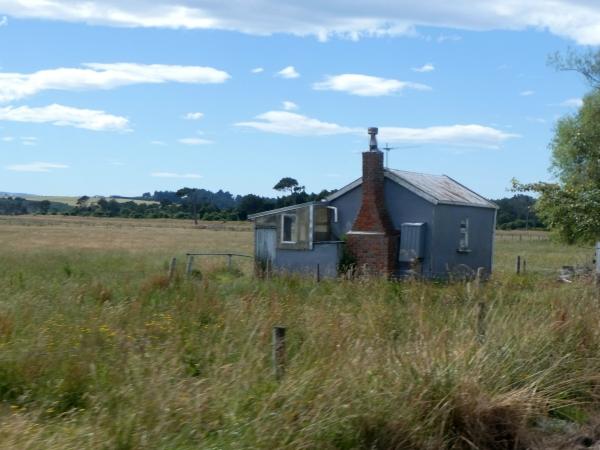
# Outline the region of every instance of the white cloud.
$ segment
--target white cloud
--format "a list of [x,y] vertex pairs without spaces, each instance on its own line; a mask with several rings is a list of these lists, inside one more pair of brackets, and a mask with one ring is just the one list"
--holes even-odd
[[435,69],[434,65],[430,63],[427,63],[420,67],[412,68],[413,71],[422,73],[431,72],[435,70]]
[[436,39],[438,43],[451,42],[457,42],[463,39],[462,38],[462,37],[458,35],[439,35]]
[[285,33],[300,36],[314,36],[323,41],[332,36],[340,36],[357,39],[363,36],[415,35],[415,28],[419,26],[466,30],[510,30],[537,29],[572,39],[580,44],[600,45],[600,4],[595,0],[498,0],[450,2],[446,0],[433,0],[417,2],[410,0],[385,1],[373,0],[366,10],[363,2],[349,2],[342,0],[331,0],[325,3],[312,0],[257,0],[250,2],[227,3],[192,0],[139,0],[133,1],[111,0],[0,0],[0,13],[13,17],[47,19],[126,27],[142,27],[231,30],[258,35]]
[[1,18],[0,16],[0,27],[5,26],[8,24],[8,18],[6,16],[2,16]]
[[283,69],[279,71],[276,75],[282,77],[282,78],[291,79],[300,77],[300,75],[293,66],[288,66]]
[[295,103],[291,101],[283,101],[282,104],[284,110],[289,111],[296,110],[298,109],[298,105]]
[[20,138],[22,145],[29,146],[33,146],[37,145],[37,143],[38,139],[35,137],[22,137]]
[[323,122],[317,119],[311,118],[295,113],[284,111],[270,111],[257,116],[255,121],[239,122],[235,124],[236,126],[253,128],[262,131],[280,134],[299,136],[328,135],[341,134],[349,133],[354,130],[334,123]]
[[324,81],[313,84],[313,89],[318,90],[330,90],[344,92],[354,95],[361,96],[379,96],[390,95],[405,89],[426,90],[432,90],[429,86],[418,83],[406,82],[393,79],[386,79],[379,77],[360,74],[339,74],[341,75],[329,76]]
[[17,141],[26,146],[33,146],[37,145],[37,141],[38,141],[37,137],[33,137],[29,136],[21,137],[18,138],[13,136],[4,136],[0,138],[0,141],[5,142],[13,142]]
[[185,119],[190,120],[199,120],[203,118],[204,117],[204,113],[200,112],[190,112],[185,115]]
[[[456,125],[427,127],[422,128],[384,127],[379,128],[380,140],[393,143],[430,144],[450,146],[463,146],[487,148],[496,148],[506,140],[519,137],[519,135],[504,132],[496,128],[474,124],[464,125],[458,124]],[[334,123],[325,122],[299,114],[285,111],[270,111],[255,117],[258,120],[236,123],[235,126],[252,128],[260,131],[272,133],[296,136],[314,136],[348,134],[366,137],[366,128],[349,127]]]
[[421,128],[383,127],[379,128],[380,140],[395,143],[432,144],[459,146],[471,146],[478,147],[497,148],[499,144],[509,139],[519,137],[519,135],[504,132],[495,128],[474,124],[464,125],[437,126]]
[[31,123],[49,123],[58,126],[68,126],[97,131],[129,131],[129,122],[127,118],[108,114],[103,111],[75,108],[57,104],[53,104],[45,107],[32,107],[26,106],[14,107],[10,106],[4,107],[0,107],[0,121],[9,121]]
[[251,74],[252,73],[256,74],[264,72],[264,68],[262,67],[256,67],[251,70]]
[[49,172],[55,169],[65,169],[69,167],[68,165],[62,164],[43,162],[33,162],[31,163],[10,165],[5,167],[8,171],[23,172],[37,172],[35,173],[44,172]]
[[202,176],[198,174],[192,173],[187,173],[183,174],[168,172],[155,172],[150,174],[152,177],[167,178],[193,179],[197,179],[202,178]]
[[527,90],[520,92],[519,96],[531,96],[535,94],[535,91],[531,90]]
[[211,144],[214,142],[213,141],[205,139],[192,137],[190,138],[182,138],[177,141],[181,144],[193,146],[196,145],[204,145]]
[[563,106],[573,108],[579,108],[583,106],[583,100],[580,98],[570,98],[560,103],[560,106]]
[[136,84],[154,84],[172,82],[195,84],[222,83],[231,77],[228,73],[210,67],[169,65],[155,64],[149,65],[129,63],[102,64],[97,63],[83,64],[84,68],[59,68],[43,70],[31,73],[18,73],[0,72],[0,103],[15,100],[34,95],[42,91],[49,90],[79,91],[101,89],[113,89],[118,87]]

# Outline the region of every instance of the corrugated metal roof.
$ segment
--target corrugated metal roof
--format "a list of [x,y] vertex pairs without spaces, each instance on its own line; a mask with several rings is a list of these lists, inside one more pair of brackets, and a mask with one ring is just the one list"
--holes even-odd
[[247,216],[248,220],[253,220],[257,218],[274,214],[278,214],[283,212],[290,211],[312,205],[325,205],[326,203],[322,201],[312,201],[303,203],[292,205],[275,209],[253,214]]
[[[436,204],[450,204],[472,206],[497,209],[498,207],[493,203],[449,177],[445,175],[436,175],[389,169],[385,169],[385,176],[395,182],[430,202]],[[360,178],[347,185],[328,197],[327,200],[331,201],[354,189],[362,184],[362,178]]]
[[435,175],[390,169],[386,169],[386,175],[394,181],[398,181],[402,180],[424,194],[432,197],[439,203],[471,205],[492,208],[497,208],[497,206],[483,197],[446,175]]

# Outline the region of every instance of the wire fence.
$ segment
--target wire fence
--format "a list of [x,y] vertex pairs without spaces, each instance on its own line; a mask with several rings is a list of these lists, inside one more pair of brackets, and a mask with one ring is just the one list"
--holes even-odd
[[496,231],[496,240],[521,241],[546,241],[550,240],[550,234],[546,232],[508,232]]

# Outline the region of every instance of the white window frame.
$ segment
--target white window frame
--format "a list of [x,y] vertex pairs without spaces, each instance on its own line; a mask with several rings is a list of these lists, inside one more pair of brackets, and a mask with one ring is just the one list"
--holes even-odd
[[469,234],[469,229],[470,225],[469,222],[469,218],[465,218],[460,221],[460,226],[459,230],[460,234],[459,242],[459,246],[458,250],[461,252],[466,252],[470,251]]
[[[297,244],[297,214],[293,213],[287,213],[281,214],[281,244]],[[293,218],[293,223],[292,228],[290,232],[292,240],[288,241],[285,240],[285,217],[289,217]]]

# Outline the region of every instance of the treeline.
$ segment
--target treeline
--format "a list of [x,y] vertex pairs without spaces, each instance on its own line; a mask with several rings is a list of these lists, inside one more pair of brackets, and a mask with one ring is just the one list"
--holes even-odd
[[54,214],[66,212],[70,209],[69,205],[62,203],[52,202],[48,200],[35,201],[26,199],[19,197],[0,197],[0,215],[13,215],[36,214]]
[[121,197],[102,198],[98,200],[85,196],[80,197],[74,206],[45,200],[35,201],[17,197],[0,198],[0,215],[47,214],[60,214],[74,216],[141,218],[165,218],[203,220],[246,220],[248,215],[276,208],[323,199],[333,191],[323,191],[319,193],[308,193],[303,190],[292,191],[290,194],[275,198],[253,195],[235,196],[225,191],[212,192],[204,189],[183,188],[177,191],[155,191],[154,194],[147,193],[133,199]]
[[203,189],[199,190],[184,188],[176,192],[164,191],[157,191],[153,194],[146,193],[140,199],[145,201],[118,201],[114,198],[110,199],[101,199],[96,202],[90,202],[89,198],[83,197],[79,199],[76,206],[71,208],[66,214],[70,215],[102,217],[150,218],[165,218],[207,220],[246,220],[248,215],[276,208],[323,199],[332,192],[325,190],[319,193],[295,192],[291,194],[276,198],[264,197],[251,194],[240,196],[233,196],[230,192],[219,191],[215,193]]
[[[217,220],[226,221],[246,220],[248,215],[273,209],[311,201],[322,200],[333,192],[325,190],[319,193],[308,193],[303,190],[288,190],[289,194],[278,197],[265,197],[252,194],[235,196],[226,191],[213,192],[203,189],[184,188],[177,191],[156,191],[152,194],[146,193],[132,200],[121,197],[101,198],[97,201],[85,196],[79,198],[75,206],[44,200],[38,201],[15,197],[0,198],[0,215],[47,214],[59,214],[77,216],[137,218],[166,218],[213,221]],[[536,200],[531,196],[519,194],[512,197],[493,200],[499,207],[496,226],[500,229],[545,228],[545,225],[536,214],[534,208]]]
[[512,197],[493,200],[499,207],[497,215],[497,228],[507,230],[514,229],[535,228],[544,229],[545,225],[536,214],[535,209],[536,199],[527,195],[519,194]]

